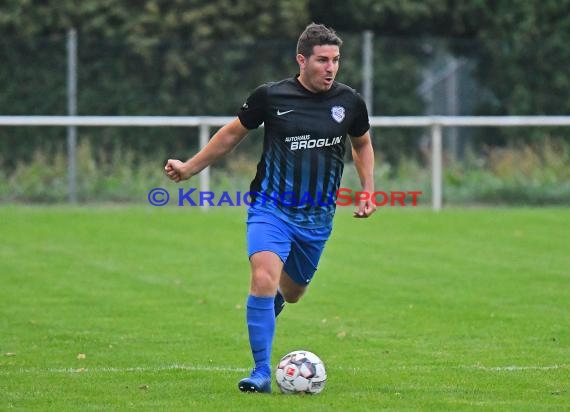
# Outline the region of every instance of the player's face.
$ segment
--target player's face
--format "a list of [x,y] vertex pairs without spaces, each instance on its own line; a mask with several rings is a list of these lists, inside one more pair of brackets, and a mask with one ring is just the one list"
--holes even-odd
[[315,93],[325,92],[330,89],[332,85],[339,67],[339,62],[340,58],[339,47],[335,45],[322,45],[313,47],[313,54],[307,58],[300,54],[296,56],[300,67],[300,73],[299,80],[304,87]]

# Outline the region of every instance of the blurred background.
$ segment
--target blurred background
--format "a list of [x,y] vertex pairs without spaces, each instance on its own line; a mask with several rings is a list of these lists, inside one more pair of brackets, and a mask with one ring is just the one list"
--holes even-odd
[[[317,0],[159,0],[137,1],[93,0],[4,0],[0,6],[0,115],[68,115],[69,47],[75,40],[77,85],[76,108],[78,115],[117,116],[233,116],[256,85],[296,74],[295,49],[298,34],[312,21],[334,27],[344,40],[338,80],[355,88],[367,98],[371,116],[478,115],[570,115],[570,0],[458,1],[454,0],[396,1],[354,0],[346,3]],[[553,205],[570,203],[570,131],[568,127],[461,127],[444,129],[443,201],[449,205]],[[81,127],[77,129],[77,201],[82,202],[146,202],[149,189],[167,184],[161,169],[166,158],[189,158],[198,148],[198,129],[181,127]],[[67,128],[2,126],[0,130],[0,202],[68,202]],[[423,190],[420,202],[430,204],[431,156],[429,129],[389,127],[372,130],[377,159],[376,185],[379,190]],[[233,154],[212,168],[212,190],[247,190],[261,150],[262,131],[255,131]],[[348,166],[343,185],[358,188],[356,173]]]

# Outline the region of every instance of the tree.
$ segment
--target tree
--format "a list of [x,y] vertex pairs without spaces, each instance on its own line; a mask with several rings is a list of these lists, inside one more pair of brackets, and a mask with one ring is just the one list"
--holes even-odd
[[[0,9],[0,82],[7,85],[0,97],[0,111],[4,114],[65,114],[65,33],[71,27],[78,31],[79,53],[79,77],[78,106],[79,114],[104,115],[223,115],[236,112],[247,94],[260,82],[272,80],[276,72],[289,74],[294,64],[294,43],[299,32],[309,20],[305,0],[266,1],[262,0],[153,0],[144,1],[86,0],[79,2],[72,0],[8,0]],[[153,154],[164,131],[146,129],[98,130],[90,129],[84,133],[98,137],[96,141],[111,149],[120,142]],[[45,145],[47,141],[63,144],[63,130],[48,129],[39,137],[36,132],[32,138],[24,129],[0,130],[0,149],[9,149],[12,155],[6,161],[29,158],[29,146]],[[173,130],[169,141],[160,143],[168,152],[187,149],[197,140],[188,138],[189,130]]]

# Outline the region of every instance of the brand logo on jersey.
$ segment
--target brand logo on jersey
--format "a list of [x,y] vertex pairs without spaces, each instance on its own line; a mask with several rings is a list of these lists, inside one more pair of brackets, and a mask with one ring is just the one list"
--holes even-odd
[[291,110],[281,111],[278,109],[277,111],[277,115],[280,116],[293,112],[295,110]]
[[337,123],[341,123],[344,120],[345,116],[345,108],[341,106],[333,106],[331,109],[331,113],[332,117]]

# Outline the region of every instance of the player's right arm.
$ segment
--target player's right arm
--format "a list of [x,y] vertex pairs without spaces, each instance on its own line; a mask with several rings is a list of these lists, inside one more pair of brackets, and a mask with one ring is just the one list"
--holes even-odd
[[195,175],[218,160],[231,151],[241,142],[248,132],[247,128],[243,126],[240,120],[237,118],[217,131],[204,148],[186,162],[174,159],[169,159],[165,166],[165,172],[170,179],[176,182],[188,179]]

